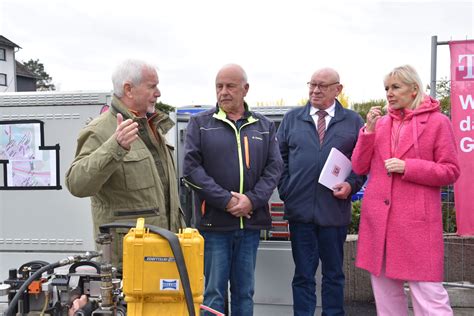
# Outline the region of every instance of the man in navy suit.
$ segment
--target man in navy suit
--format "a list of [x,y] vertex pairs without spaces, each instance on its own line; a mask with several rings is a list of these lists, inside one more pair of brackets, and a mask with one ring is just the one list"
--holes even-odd
[[344,315],[344,291],[343,248],[351,218],[351,196],[358,191],[366,179],[351,173],[345,181],[330,189],[318,183],[319,176],[332,147],[336,148],[350,159],[357,140],[359,130],[365,124],[359,114],[342,106],[336,98],[342,90],[338,73],[334,69],[324,68],[315,72],[308,83],[309,91],[309,100],[306,106],[297,108],[286,114],[279,128],[277,135],[284,164],[284,170],[278,187],[280,196],[285,204],[285,218],[289,221],[293,259],[295,264],[295,271],[292,283],[294,315],[302,315],[313,316],[316,308],[316,291],[315,275],[320,259],[322,264],[322,315]]

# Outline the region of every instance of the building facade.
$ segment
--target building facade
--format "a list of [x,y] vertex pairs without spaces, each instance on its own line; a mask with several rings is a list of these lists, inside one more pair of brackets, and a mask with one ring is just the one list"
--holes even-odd
[[32,91],[36,91],[36,82],[38,78],[35,74],[30,71],[21,63],[15,60],[15,54],[21,47],[0,34],[0,92],[11,92]]

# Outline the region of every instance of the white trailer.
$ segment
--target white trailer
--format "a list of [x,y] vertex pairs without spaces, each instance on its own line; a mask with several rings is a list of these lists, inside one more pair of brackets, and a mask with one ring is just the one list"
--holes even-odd
[[8,270],[33,260],[52,262],[71,254],[75,254],[95,249],[90,208],[90,200],[77,198],[71,195],[64,185],[64,175],[74,157],[77,135],[87,122],[99,115],[102,109],[111,103],[111,92],[84,92],[40,92],[6,93],[0,94],[0,157],[0,282],[8,278]]

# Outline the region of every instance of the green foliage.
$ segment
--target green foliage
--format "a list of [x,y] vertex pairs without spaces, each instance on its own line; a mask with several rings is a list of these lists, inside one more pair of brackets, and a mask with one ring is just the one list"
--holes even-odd
[[175,111],[175,107],[171,106],[171,105],[163,103],[162,101],[155,103],[155,109],[156,109],[165,113],[168,114]]
[[443,231],[446,233],[455,233],[457,229],[455,207],[454,198],[453,185],[447,186],[442,188],[441,192],[442,192],[442,205],[443,227]]
[[362,102],[354,103],[352,106],[353,109],[362,116],[362,117],[365,121],[368,111],[369,113],[370,108],[374,106],[378,106],[385,107],[386,103],[387,102],[383,99],[378,99],[374,100],[370,100],[366,102]]
[[450,116],[451,103],[450,100],[450,80],[449,80],[445,77],[438,81],[436,85],[436,97],[440,102],[441,110],[445,115]]
[[35,60],[31,59],[27,62],[23,62],[24,66],[30,71],[38,76],[37,83],[37,91],[49,91],[56,90],[55,85],[51,83],[52,79],[49,75],[44,69],[44,67],[43,63],[39,62],[39,58]]
[[443,204],[442,206],[443,222],[443,231],[446,233],[455,233],[457,229],[456,221],[455,210],[453,206],[448,204]]
[[358,234],[360,218],[361,204],[361,200],[357,200],[357,201],[352,202],[352,216],[351,223],[349,226],[348,230],[348,234]]

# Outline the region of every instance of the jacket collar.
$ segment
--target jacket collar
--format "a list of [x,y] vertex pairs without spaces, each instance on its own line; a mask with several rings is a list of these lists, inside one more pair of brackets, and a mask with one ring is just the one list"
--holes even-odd
[[[340,102],[336,99],[335,100],[335,108],[334,117],[332,118],[328,127],[345,118],[346,114],[343,107]],[[298,117],[305,121],[311,122],[315,122],[314,121],[310,113],[311,108],[312,106],[309,100]]]
[[[415,147],[416,158],[419,158],[419,138],[424,132],[427,125],[427,121],[432,113],[440,111],[439,101],[434,99],[429,96],[424,96],[424,97],[419,106],[413,110],[394,110],[389,108],[389,119],[385,125],[381,125],[386,129],[386,135],[390,135],[393,119],[404,121],[406,132],[402,134],[398,143],[399,145],[394,154],[395,157],[400,158],[404,156],[411,147]],[[389,146],[391,146],[390,142],[387,142]],[[403,116],[400,113],[405,112]]]
[[[249,109],[248,105],[244,100],[244,110],[245,108],[244,114],[242,118],[243,119],[247,119],[252,116],[252,112]],[[226,115],[224,111],[219,107],[218,103],[216,103],[215,113],[214,111],[214,113],[220,116],[223,115],[218,113],[222,112]]]
[[410,120],[405,128],[408,130],[400,136],[402,137],[399,140],[399,147],[396,151],[394,155],[396,157],[400,157],[404,156],[409,149],[414,146],[416,153],[416,157],[419,158],[418,144],[420,136],[423,134],[427,125],[427,121],[431,113],[423,113],[415,116]]
[[[334,103],[328,108],[324,110],[330,118],[334,117],[335,113],[335,106],[336,104],[334,100]],[[310,109],[310,115],[312,116],[317,115],[318,112],[322,110],[316,109],[316,108],[311,106]]]
[[110,109],[111,113],[115,116],[119,113],[123,115],[124,120],[129,119],[146,119],[162,131],[163,134],[166,134],[175,124],[169,116],[163,112],[158,110],[150,116],[146,118],[140,118],[135,115],[132,111],[130,111],[120,99],[114,95],[113,96]]
[[124,120],[128,119],[132,119],[136,117],[135,116],[132,112],[128,110],[124,103],[115,95],[113,95],[111,104],[110,111],[115,117],[119,113],[123,115]]
[[[228,120],[227,115],[225,111],[218,107],[217,112],[214,113],[213,117],[222,121],[223,121],[230,123],[233,127],[233,125],[229,119]],[[246,111],[244,114],[244,117],[240,118],[247,120],[247,123],[253,123],[258,121],[258,119],[254,117],[250,111]]]
[[[427,121],[430,115],[430,112],[426,112],[412,117],[413,118],[405,122],[406,126],[405,125],[406,132],[402,134],[399,140],[399,145],[393,156],[397,158],[401,158],[419,141],[419,137],[423,134],[427,125]],[[382,139],[379,141],[380,145],[379,147],[380,153],[384,160],[390,158],[391,154],[391,131],[393,118],[387,115],[377,122],[377,134],[382,138],[387,138],[383,142]]]
[[[324,141],[322,144],[317,140],[316,133],[313,134],[315,141],[318,143],[320,147],[329,146],[331,142],[332,137],[334,136],[336,132],[331,126],[339,122],[344,120],[346,116],[346,111],[343,107],[339,102],[340,101],[335,100],[335,104],[334,117],[331,118],[326,130]],[[310,113],[312,106],[309,101],[301,110],[296,117],[297,120],[301,120],[307,122],[314,128],[315,126],[315,122],[313,118]]]

